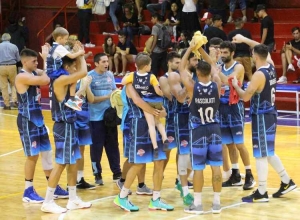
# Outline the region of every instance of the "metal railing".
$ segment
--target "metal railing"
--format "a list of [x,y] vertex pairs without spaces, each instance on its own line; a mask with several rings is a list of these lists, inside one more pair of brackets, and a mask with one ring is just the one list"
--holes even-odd
[[45,43],[45,29],[53,22],[55,18],[59,16],[62,11],[63,11],[64,15],[64,26],[67,30],[68,28],[68,23],[74,18],[76,14],[74,14],[68,21],[67,18],[67,6],[68,6],[72,3],[74,3],[74,0],[68,0],[66,4],[62,6],[60,10],[57,11],[57,12],[44,26],[37,34],[37,38],[38,38],[41,45],[44,45]]

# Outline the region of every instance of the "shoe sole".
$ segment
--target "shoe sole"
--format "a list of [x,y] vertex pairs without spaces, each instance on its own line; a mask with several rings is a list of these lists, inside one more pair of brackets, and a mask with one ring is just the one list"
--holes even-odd
[[242,186],[243,185],[243,181],[241,180],[240,182],[232,184],[233,185],[223,185],[222,183],[222,187],[235,187]]
[[66,106],[74,110],[78,111],[82,111],[82,109],[80,108],[74,108],[68,104],[66,102],[65,104]]
[[173,211],[174,209],[175,208],[171,209],[165,209],[156,207],[150,208],[148,206],[148,210],[151,211],[158,211],[156,210],[163,211]]
[[120,180],[118,179],[113,179],[113,182],[116,183]]
[[44,202],[44,200],[40,201],[33,200],[25,198],[22,198],[22,201],[25,203],[39,204]]
[[185,213],[193,214],[200,215],[204,213],[204,211],[190,211],[184,210]]
[[151,193],[140,192],[136,191],[136,194],[139,195],[145,195],[149,196],[153,195],[153,192]]
[[46,213],[50,213],[57,214],[65,213],[69,210],[66,209],[65,211],[61,212],[54,212],[42,209],[44,208],[42,207],[41,206],[41,211]]
[[269,202],[269,199],[268,198],[264,198],[262,199],[255,200],[249,201],[243,201],[242,199],[243,202],[250,203],[258,203]]
[[66,208],[69,210],[73,210],[82,209],[86,209],[91,208],[92,204],[90,206],[86,207],[80,207],[72,208],[68,208],[68,204]]
[[218,210],[213,210],[212,208],[211,212],[212,210],[212,214],[220,214],[222,209]]
[[253,188],[254,188],[255,184],[256,186],[256,181],[253,181],[251,185],[252,186],[247,187],[243,187],[243,190],[249,190]]
[[65,199],[69,198],[69,195],[65,196],[53,195],[55,196],[53,196],[55,200],[58,199]]

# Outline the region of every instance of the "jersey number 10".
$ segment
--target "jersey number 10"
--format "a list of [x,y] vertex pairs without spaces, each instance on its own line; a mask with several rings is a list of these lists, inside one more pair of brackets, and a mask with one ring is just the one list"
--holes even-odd
[[197,111],[201,114],[200,115],[201,123],[204,124],[206,123],[204,122],[212,123],[214,122],[213,118],[214,114],[214,109],[211,107],[204,108],[206,109],[204,111],[202,107]]

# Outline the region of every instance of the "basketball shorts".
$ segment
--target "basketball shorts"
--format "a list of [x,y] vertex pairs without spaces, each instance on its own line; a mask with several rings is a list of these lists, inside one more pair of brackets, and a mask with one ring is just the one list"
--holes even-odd
[[189,113],[184,114],[178,113],[174,113],[174,125],[176,144],[178,148],[178,154],[189,154],[190,152],[189,133],[189,128],[188,124],[189,118]]
[[76,111],[77,119],[75,122],[75,128],[77,132],[77,134],[79,146],[90,145],[92,144],[91,131],[90,132],[89,119],[89,112],[87,111],[82,111],[80,112]]
[[129,156],[130,144],[131,140],[130,131],[130,124],[131,118],[130,120],[127,116],[125,119],[123,130],[123,153],[125,158],[128,158]]
[[244,143],[244,108],[243,101],[242,103],[241,101],[236,104],[231,105],[227,104],[223,104],[221,103],[219,108],[220,122],[221,131],[222,137],[222,144],[230,144],[232,143],[236,144],[240,144]]
[[190,130],[191,155],[191,162],[193,170],[204,170],[206,164],[212,166],[223,166],[222,147],[221,133],[219,124],[209,124],[211,125],[200,126],[194,129]]
[[79,148],[77,134],[74,123],[55,122],[53,128],[54,140],[56,148],[55,155],[56,163],[61,164],[75,164],[77,159],[81,158],[80,150]]
[[153,153],[153,148],[149,134],[147,122],[145,118],[132,118],[130,122],[130,137],[129,155],[128,160],[130,163],[141,164],[148,163],[160,160],[164,160],[166,159],[166,155],[164,151],[163,150],[163,145],[162,141],[157,134],[157,138],[158,146],[159,151],[158,158],[154,160]]
[[170,109],[166,118],[166,123],[165,127],[167,136],[169,142],[169,146],[168,149],[170,150],[176,148],[178,146],[176,141],[175,134],[174,117],[174,112],[171,110]]
[[275,139],[277,123],[277,117],[276,115],[268,114],[263,114],[259,115],[252,115],[252,134],[253,154],[255,158],[258,158],[263,157],[274,156],[275,152]]
[[19,114],[17,118],[17,123],[18,129],[23,147],[24,152],[25,156],[34,156],[39,155],[40,152],[49,151],[51,150],[51,147],[49,138],[45,125],[40,126],[42,127],[37,127],[34,123],[28,120],[28,118],[24,117],[23,116]]

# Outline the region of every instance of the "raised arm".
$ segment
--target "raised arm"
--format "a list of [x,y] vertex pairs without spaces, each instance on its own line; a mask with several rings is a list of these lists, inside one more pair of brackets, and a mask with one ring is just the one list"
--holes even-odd
[[[260,44],[260,43],[253,40],[245,37],[239,34],[238,34],[234,36],[232,42],[235,43],[245,43],[251,47],[252,50],[256,45]],[[267,62],[273,65],[274,67],[274,63],[270,55],[270,53],[268,53]]]
[[184,88],[182,88],[181,84],[180,75],[178,73],[174,72],[173,72],[171,73],[170,73],[168,78],[168,82],[170,86],[170,90],[173,95],[177,100],[178,102],[183,103],[185,102],[187,95],[186,89]]

